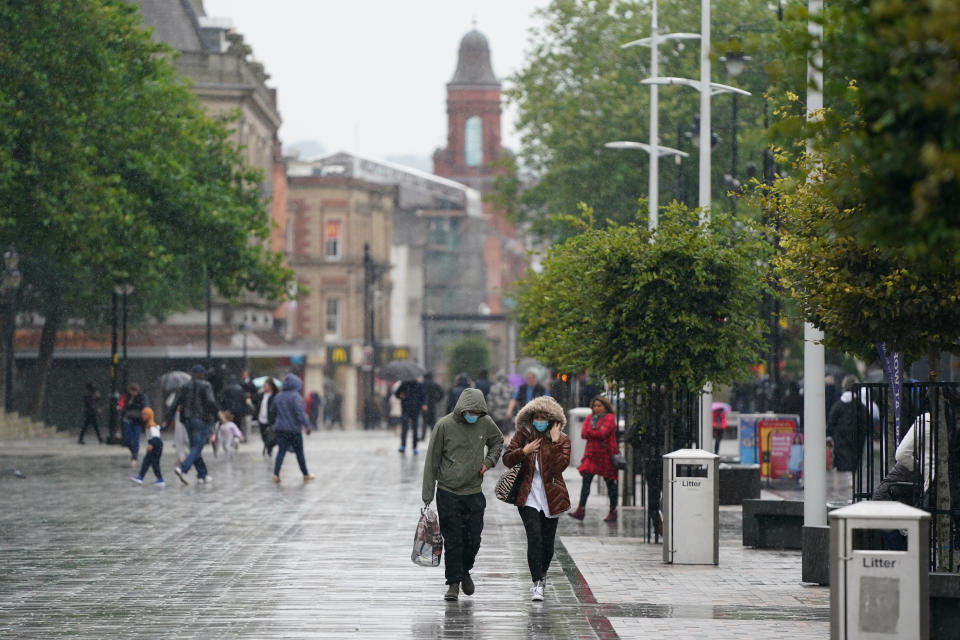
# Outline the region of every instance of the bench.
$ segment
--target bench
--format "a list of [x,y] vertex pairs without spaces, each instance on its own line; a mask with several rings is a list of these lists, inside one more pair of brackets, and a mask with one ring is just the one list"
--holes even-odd
[[804,502],[797,500],[775,500],[745,499],[742,503],[742,545],[760,549],[802,549],[802,532],[804,516]]
[[759,499],[761,495],[761,470],[759,464],[737,464],[719,463],[719,505],[740,505],[746,499]]

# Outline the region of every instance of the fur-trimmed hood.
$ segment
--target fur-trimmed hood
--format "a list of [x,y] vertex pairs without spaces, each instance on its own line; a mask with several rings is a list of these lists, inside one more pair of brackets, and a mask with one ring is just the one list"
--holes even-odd
[[535,431],[532,425],[532,418],[534,414],[539,413],[546,414],[551,422],[559,422],[562,432],[566,424],[566,418],[562,407],[556,400],[549,396],[540,396],[534,398],[521,409],[517,415],[516,420],[516,425],[518,429],[525,429],[529,431]]

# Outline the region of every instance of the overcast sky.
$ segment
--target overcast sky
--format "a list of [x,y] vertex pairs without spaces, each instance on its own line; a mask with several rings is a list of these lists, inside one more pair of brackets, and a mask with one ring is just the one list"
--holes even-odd
[[[276,88],[283,124],[279,134],[285,145],[311,139],[322,143],[327,151],[345,150],[378,157],[406,155],[430,156],[435,148],[446,145],[446,86],[455,71],[460,38],[472,28],[473,21],[490,42],[494,72],[502,80],[522,66],[534,9],[548,5],[550,0],[204,0],[208,16],[229,18],[271,76],[269,85]],[[518,145],[512,127],[512,114],[505,109],[502,130],[504,145],[514,148]]]

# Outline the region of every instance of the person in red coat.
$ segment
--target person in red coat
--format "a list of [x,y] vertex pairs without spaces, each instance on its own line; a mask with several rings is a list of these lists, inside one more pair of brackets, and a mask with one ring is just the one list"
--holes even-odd
[[606,483],[610,504],[610,510],[604,522],[617,522],[618,472],[611,460],[612,455],[619,452],[619,446],[617,442],[617,425],[612,405],[605,397],[595,396],[591,402],[592,415],[585,418],[580,435],[586,442],[585,452],[578,469],[582,477],[582,485],[578,508],[568,515],[582,521],[585,515],[585,508],[594,476],[599,475],[603,477]]

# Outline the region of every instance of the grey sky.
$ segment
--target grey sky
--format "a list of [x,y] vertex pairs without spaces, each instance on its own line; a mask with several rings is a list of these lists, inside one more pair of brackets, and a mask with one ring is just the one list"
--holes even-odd
[[[535,9],[549,5],[547,0],[207,0],[203,1],[208,16],[229,18],[253,49],[253,56],[264,64],[278,93],[279,106],[284,123],[279,134],[286,145],[310,139],[321,142],[328,151],[346,150],[377,157],[409,154],[426,157],[446,142],[446,85],[454,72],[459,41],[472,27],[473,19],[490,42],[494,72],[502,79],[521,68]],[[504,109],[503,144],[516,149],[517,140],[512,128],[512,113]]]

